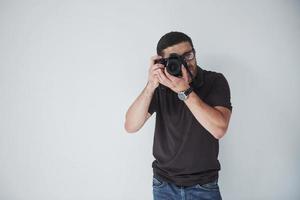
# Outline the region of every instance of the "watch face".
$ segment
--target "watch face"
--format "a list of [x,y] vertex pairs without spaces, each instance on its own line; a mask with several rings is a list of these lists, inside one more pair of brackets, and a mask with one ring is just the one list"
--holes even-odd
[[185,92],[179,92],[178,94],[178,98],[181,100],[186,100],[186,96],[187,97],[184,93]]

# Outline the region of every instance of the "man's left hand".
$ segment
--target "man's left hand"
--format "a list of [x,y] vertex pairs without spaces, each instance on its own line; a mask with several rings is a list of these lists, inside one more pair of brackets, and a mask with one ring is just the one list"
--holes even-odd
[[190,78],[186,69],[183,65],[181,67],[182,77],[177,77],[172,75],[167,72],[166,68],[164,68],[164,73],[161,69],[158,74],[159,74],[158,78],[160,83],[169,88],[173,91],[177,93],[178,93],[181,91],[187,90],[190,87],[189,82]]

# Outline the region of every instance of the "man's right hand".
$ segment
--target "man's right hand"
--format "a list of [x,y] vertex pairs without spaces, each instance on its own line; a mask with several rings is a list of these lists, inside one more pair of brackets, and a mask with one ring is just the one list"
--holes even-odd
[[152,57],[151,56],[150,62],[150,66],[148,74],[148,80],[147,87],[149,87],[153,90],[155,90],[159,85],[158,72],[160,69],[163,73],[164,65],[160,64],[159,63],[155,64],[155,60],[161,59],[162,57],[157,55]]

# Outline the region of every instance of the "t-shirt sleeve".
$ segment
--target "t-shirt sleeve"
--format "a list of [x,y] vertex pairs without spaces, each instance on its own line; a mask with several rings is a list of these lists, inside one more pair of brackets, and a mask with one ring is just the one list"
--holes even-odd
[[152,114],[151,115],[155,112],[156,112],[157,108],[157,88],[156,88],[153,95],[148,109],[148,113]]
[[222,106],[227,108],[230,110],[232,110],[231,99],[230,88],[228,83],[226,79],[223,74],[219,73],[213,84],[212,88],[209,93],[207,99],[208,103],[212,106]]

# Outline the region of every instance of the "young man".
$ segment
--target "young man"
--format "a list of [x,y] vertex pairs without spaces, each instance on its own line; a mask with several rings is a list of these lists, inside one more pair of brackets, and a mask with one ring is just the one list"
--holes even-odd
[[[126,114],[125,128],[127,132],[132,133],[137,132],[154,112],[156,112],[156,121],[154,137],[153,152],[155,159],[152,164],[153,170],[153,196],[155,200],[184,199],[194,199],[198,200],[205,199],[221,199],[221,196],[218,185],[218,173],[220,166],[218,159],[219,145],[218,141],[225,135],[229,124],[232,108],[230,98],[230,91],[229,86],[224,76],[220,73],[204,70],[197,65],[194,48],[191,38],[185,34],[180,32],[171,32],[164,35],[159,41],[157,45],[157,56],[152,56],[151,61],[147,85],[130,107]],[[166,63],[157,62],[157,60],[166,59],[176,54],[183,60],[181,67],[181,75],[172,74]]]

